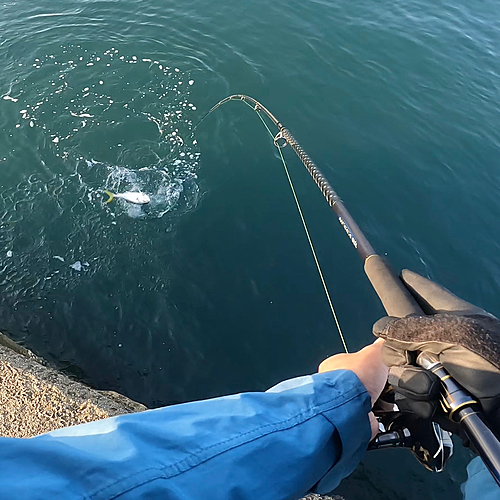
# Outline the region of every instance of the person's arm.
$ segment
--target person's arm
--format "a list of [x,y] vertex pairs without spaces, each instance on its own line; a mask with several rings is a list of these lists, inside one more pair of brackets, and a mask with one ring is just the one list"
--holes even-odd
[[[167,498],[171,500],[248,499],[273,500],[298,498],[314,488],[321,492],[332,491],[346,475],[351,473],[363,457],[372,434],[368,416],[374,399],[382,389],[387,373],[380,356],[380,345],[376,343],[355,354],[330,358],[325,369],[337,370],[286,381],[264,393],[249,393],[167,407],[63,429],[29,439],[0,439],[0,468],[2,472],[1,498],[76,498],[109,499]],[[377,366],[380,382],[374,387],[371,366]]]
[[355,374],[348,371],[334,371],[287,381],[265,393],[249,393],[167,407],[135,414],[131,414],[59,430],[30,439],[0,439],[0,468],[2,475],[0,498],[49,498],[136,499],[140,498],[197,499],[286,499],[299,498],[322,480],[324,490],[331,490],[356,467],[363,456],[371,435],[368,414],[371,408],[370,396]]

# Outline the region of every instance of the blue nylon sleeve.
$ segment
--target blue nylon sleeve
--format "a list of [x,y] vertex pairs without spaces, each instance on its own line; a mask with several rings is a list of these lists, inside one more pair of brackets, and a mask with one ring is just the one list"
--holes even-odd
[[461,488],[464,500],[500,500],[500,489],[482,461],[480,457],[476,457],[471,461],[467,467],[468,480],[462,484]]
[[0,468],[2,475],[0,498],[68,498],[111,499],[166,498],[170,500],[245,499],[273,500],[297,498],[314,488],[323,491],[330,491],[355,468],[364,455],[370,436],[370,428],[367,414],[370,410],[370,397],[354,373],[346,370],[298,378],[282,383],[265,393],[247,393],[146,411],[59,430],[29,439],[0,438]]

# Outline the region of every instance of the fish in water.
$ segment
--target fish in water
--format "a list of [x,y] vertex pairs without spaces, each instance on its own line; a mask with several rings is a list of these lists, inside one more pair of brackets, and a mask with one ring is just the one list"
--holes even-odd
[[106,203],[110,203],[114,199],[122,199],[130,203],[141,205],[150,203],[150,198],[147,194],[140,192],[127,191],[127,192],[115,194],[107,190],[103,192],[109,196],[108,200],[106,200]]

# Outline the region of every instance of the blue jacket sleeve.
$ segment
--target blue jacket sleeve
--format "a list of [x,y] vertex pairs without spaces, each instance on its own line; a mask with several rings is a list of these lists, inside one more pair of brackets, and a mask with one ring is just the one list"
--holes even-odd
[[464,500],[500,500],[500,489],[480,458],[476,457],[468,464],[467,469],[468,479],[461,487]]
[[30,439],[0,438],[0,468],[2,475],[0,498],[18,499],[55,498],[120,499],[159,498],[173,500],[248,499],[273,500],[298,498],[315,487],[320,492],[332,491],[344,477],[352,472],[364,455],[370,436],[368,413],[370,409],[370,397],[354,373],[347,371],[336,371],[286,381],[264,393],[249,393],[167,407],[62,429]]

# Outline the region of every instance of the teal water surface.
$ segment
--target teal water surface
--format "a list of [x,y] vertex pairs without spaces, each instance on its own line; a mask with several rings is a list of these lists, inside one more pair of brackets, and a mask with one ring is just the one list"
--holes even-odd
[[[256,116],[240,103],[230,103],[208,118],[193,135],[193,126],[216,101],[232,93],[247,93],[266,104],[291,131],[325,173],[375,247],[397,268],[409,267],[440,282],[466,298],[500,315],[499,171],[500,24],[496,2],[401,1],[213,1],[16,1],[0,4],[0,277],[1,283],[0,328],[59,367],[97,387],[120,391],[152,407],[246,390],[262,390],[287,377],[313,372],[323,358],[342,349],[276,150]],[[349,349],[354,350],[371,341],[371,324],[384,313],[364,275],[358,257],[315,186],[290,151],[285,151]],[[338,490],[348,498],[457,499],[469,454],[458,448],[444,475],[433,475],[421,469],[408,452],[374,452]],[[120,201],[105,205],[103,190],[142,189],[153,198],[148,208],[132,207]]]

